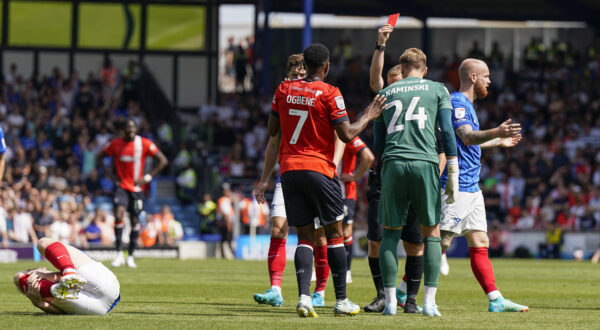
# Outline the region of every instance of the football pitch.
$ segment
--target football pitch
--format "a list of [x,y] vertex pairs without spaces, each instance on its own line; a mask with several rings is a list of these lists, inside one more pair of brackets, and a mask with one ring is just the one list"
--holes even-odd
[[[450,259],[450,276],[440,278],[437,302],[443,317],[435,318],[400,313],[392,318],[362,312],[354,317],[333,317],[334,293],[330,277],[326,292],[326,307],[317,307],[318,319],[301,319],[296,314],[297,292],[293,262],[288,262],[283,279],[284,306],[280,307],[257,305],[251,296],[268,288],[267,262],[217,260],[187,261],[156,259],[138,259],[138,269],[119,268],[114,270],[121,284],[121,301],[108,316],[62,316],[46,315],[34,307],[13,285],[12,276],[17,270],[50,265],[46,262],[39,263],[27,262],[0,264],[0,302],[0,328],[5,329],[38,329],[43,328],[80,329],[111,328],[134,329],[167,328],[171,329],[194,328],[270,328],[274,329],[295,328],[358,328],[362,329],[407,328],[456,328],[467,329],[503,328],[538,329],[570,328],[574,329],[597,328],[600,315],[600,292],[598,286],[600,267],[587,262],[493,259],[498,287],[506,297],[531,308],[527,313],[487,313],[487,299],[472,274],[468,259]],[[366,259],[355,259],[352,266],[353,282],[348,288],[349,298],[361,306],[369,303],[375,294]],[[423,303],[421,294],[417,303]],[[400,269],[405,263],[400,259]]]

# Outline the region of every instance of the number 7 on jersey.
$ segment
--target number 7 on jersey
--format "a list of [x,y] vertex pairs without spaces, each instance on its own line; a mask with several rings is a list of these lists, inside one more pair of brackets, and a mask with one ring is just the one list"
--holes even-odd
[[297,116],[301,117],[300,118],[295,129],[293,134],[290,140],[289,144],[296,144],[300,134],[303,126],[308,116],[309,112],[305,110],[289,109],[289,115]]

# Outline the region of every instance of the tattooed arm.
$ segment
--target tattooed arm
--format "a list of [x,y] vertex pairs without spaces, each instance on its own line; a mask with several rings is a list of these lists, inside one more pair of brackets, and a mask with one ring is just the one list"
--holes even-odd
[[[521,128],[519,124],[510,124],[511,118],[495,128],[482,131],[474,131],[471,125],[463,125],[457,128],[455,132],[457,135],[465,145],[480,145],[484,148],[488,148],[503,145],[503,142],[501,138],[516,137],[519,133]],[[497,141],[493,140],[497,139]]]

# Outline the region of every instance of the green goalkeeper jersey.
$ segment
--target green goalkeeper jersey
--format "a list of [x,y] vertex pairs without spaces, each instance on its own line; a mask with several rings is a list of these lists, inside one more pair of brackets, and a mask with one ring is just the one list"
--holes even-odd
[[384,126],[385,132],[385,143],[382,156],[384,162],[391,159],[420,160],[428,161],[438,164],[439,160],[436,145],[436,123],[438,119],[438,110],[443,109],[452,109],[448,91],[442,84],[425,79],[413,77],[408,77],[390,85],[379,92],[387,98],[384,109],[376,121]]

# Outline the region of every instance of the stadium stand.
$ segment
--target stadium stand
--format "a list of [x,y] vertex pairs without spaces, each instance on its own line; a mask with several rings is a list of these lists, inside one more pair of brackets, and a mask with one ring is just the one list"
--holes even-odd
[[[86,245],[85,230],[97,216],[107,245],[111,244],[112,203],[110,197],[113,184],[94,164],[93,154],[116,133],[116,125],[125,117],[133,117],[140,126],[140,134],[155,141],[173,162],[164,177],[148,190],[147,215],[158,214],[162,205],[169,205],[174,218],[182,224],[186,239],[219,240],[212,215],[204,216],[198,214],[202,194],[209,193],[216,201],[222,182],[228,182],[233,187],[236,216],[242,218],[239,202],[248,197],[261,168],[267,139],[266,122],[271,103],[269,97],[256,97],[251,93],[222,95],[218,103],[209,103],[200,107],[197,115],[183,112],[176,115],[150,73],[133,62],[120,71],[107,62],[99,75],[65,77],[57,68],[50,76],[23,77],[15,65],[4,76],[0,115],[8,146],[6,184],[1,201],[12,242],[33,241],[27,223],[31,222],[38,236],[58,237],[76,245]],[[579,53],[566,42],[556,42],[546,49],[533,40],[525,51],[524,64],[519,71],[512,71],[502,53],[494,48],[491,54],[483,54],[474,47],[470,54],[486,59],[491,66],[493,83],[490,94],[480,105],[479,115],[482,127],[487,128],[509,117],[525,126],[525,142],[510,153],[500,150],[484,153],[482,174],[489,221],[499,224],[500,229],[513,231],[544,230],[554,221],[565,231],[591,231],[600,229],[600,45],[597,41]],[[347,105],[352,116],[370,100],[361,86],[368,86],[367,59],[355,57],[336,62],[331,77],[347,97]],[[457,85],[455,72],[459,61],[457,56],[453,59],[443,59],[430,69],[431,79],[443,81],[451,92]],[[369,128],[363,135],[363,141],[372,142]],[[193,177],[183,177],[186,170],[193,172]],[[357,83],[349,84],[348,80],[357,78]],[[266,232],[269,228],[259,228],[259,232]]]

